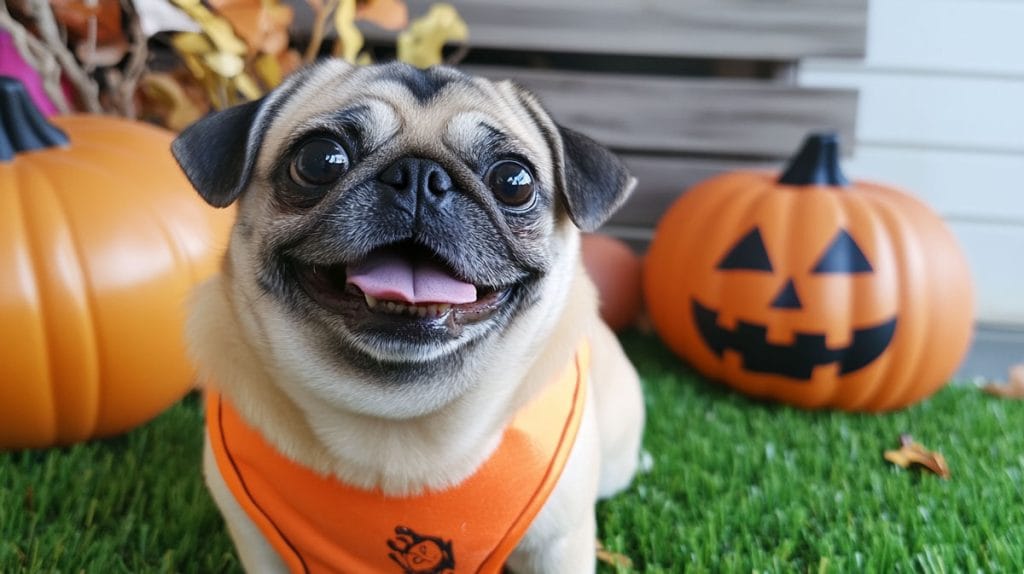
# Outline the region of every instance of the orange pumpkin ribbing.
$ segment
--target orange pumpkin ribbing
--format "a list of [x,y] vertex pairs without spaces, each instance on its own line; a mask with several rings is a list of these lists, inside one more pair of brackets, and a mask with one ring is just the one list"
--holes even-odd
[[[770,398],[807,408],[831,407],[850,410],[883,411],[903,407],[930,395],[950,378],[967,349],[974,317],[968,265],[951,232],[924,204],[903,193],[875,184],[855,182],[849,185],[792,185],[777,183],[775,174],[737,171],[697,184],[674,204],[660,222],[645,262],[645,293],[652,320],[665,342],[707,376],[721,380],[752,396]],[[885,346],[852,360],[864,332],[877,327],[876,332],[890,334]],[[743,257],[761,257],[761,268],[722,263],[745,239],[752,246]],[[818,268],[836,241],[848,247],[832,265],[862,266],[841,271]]]
[[20,152],[9,162],[0,161],[0,234],[0,307],[3,315],[0,336],[0,448],[37,447],[64,444],[122,432],[154,416],[183,395],[192,385],[193,372],[185,355],[183,336],[185,298],[193,284],[215,272],[233,219],[231,211],[212,211],[197,197],[170,154],[171,133],[143,124],[101,116],[68,116],[50,120],[70,136],[68,146]]

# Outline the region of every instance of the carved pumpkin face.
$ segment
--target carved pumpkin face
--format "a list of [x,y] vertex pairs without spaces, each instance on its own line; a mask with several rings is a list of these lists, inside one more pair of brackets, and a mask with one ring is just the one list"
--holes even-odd
[[829,406],[854,410],[884,410],[907,405],[935,391],[953,372],[967,347],[973,308],[966,263],[949,231],[926,207],[902,193],[873,184],[846,184],[833,166],[837,179],[807,184],[762,173],[733,173],[705,182],[682,196],[661,222],[645,263],[645,289],[653,322],[667,343],[704,373],[755,396],[773,398],[805,407]]
[[[714,268],[726,277],[712,278],[713,282],[742,283],[725,289],[750,290],[743,300],[751,306],[742,313],[733,305],[733,317],[724,318],[731,327],[720,326],[721,311],[695,294],[692,299],[693,317],[701,339],[716,356],[723,357],[726,350],[733,350],[739,358],[742,368],[755,373],[774,374],[798,380],[810,381],[817,367],[836,366],[840,375],[855,372],[874,362],[890,345],[898,324],[893,301],[884,300],[865,304],[860,319],[823,321],[836,297],[856,297],[858,274],[871,281],[875,272],[864,253],[846,229],[838,228],[833,238],[818,246],[821,254],[807,261],[802,255],[814,254],[814,244],[809,240],[789,249],[789,264],[775,272],[781,261],[773,264],[759,226],[755,226],[730,248]],[[713,295],[715,289],[709,289],[709,298],[721,300]],[[851,287],[852,294],[841,293]],[[784,239],[774,243],[784,244]]]

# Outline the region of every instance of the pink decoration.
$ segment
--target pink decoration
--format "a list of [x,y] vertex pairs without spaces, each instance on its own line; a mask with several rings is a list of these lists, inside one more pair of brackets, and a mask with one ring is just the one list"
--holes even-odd
[[45,93],[42,80],[38,73],[28,64],[24,61],[14,44],[12,37],[6,32],[0,31],[0,75],[11,77],[20,81],[25,87],[31,99],[42,113],[48,116],[56,114],[58,110]]

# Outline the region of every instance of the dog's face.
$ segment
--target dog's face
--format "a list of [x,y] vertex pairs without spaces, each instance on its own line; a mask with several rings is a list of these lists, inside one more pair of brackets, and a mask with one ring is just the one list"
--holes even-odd
[[555,124],[532,96],[508,82],[494,83],[442,67],[422,71],[402,64],[362,67],[329,62],[298,73],[266,98],[209,116],[185,130],[172,146],[175,156],[202,197],[214,206],[241,203],[230,255],[231,281],[254,287],[252,311],[262,325],[292,325],[287,345],[310,348],[380,379],[382,385],[426,378],[422,375],[456,368],[538,306],[543,306],[552,281],[569,282],[576,259],[576,228],[595,229],[626,199],[633,181],[616,157],[590,139]]

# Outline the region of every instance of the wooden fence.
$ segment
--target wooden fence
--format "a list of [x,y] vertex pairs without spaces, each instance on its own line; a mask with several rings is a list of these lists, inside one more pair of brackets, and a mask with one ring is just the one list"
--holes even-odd
[[[800,60],[811,57],[860,57],[864,53],[867,0],[528,0],[515,2],[495,0],[454,0],[454,4],[469,25],[472,50],[465,66],[469,71],[495,78],[511,78],[538,94],[557,121],[600,140],[622,156],[639,179],[638,191],[605,228],[642,249],[664,209],[690,185],[723,171],[751,167],[778,166],[811,130],[837,129],[846,141],[854,142],[858,98],[855,90],[840,88],[808,88],[795,85]],[[367,30],[370,41],[386,46],[394,37],[382,31]],[[433,0],[408,0],[413,16],[425,13]]]

